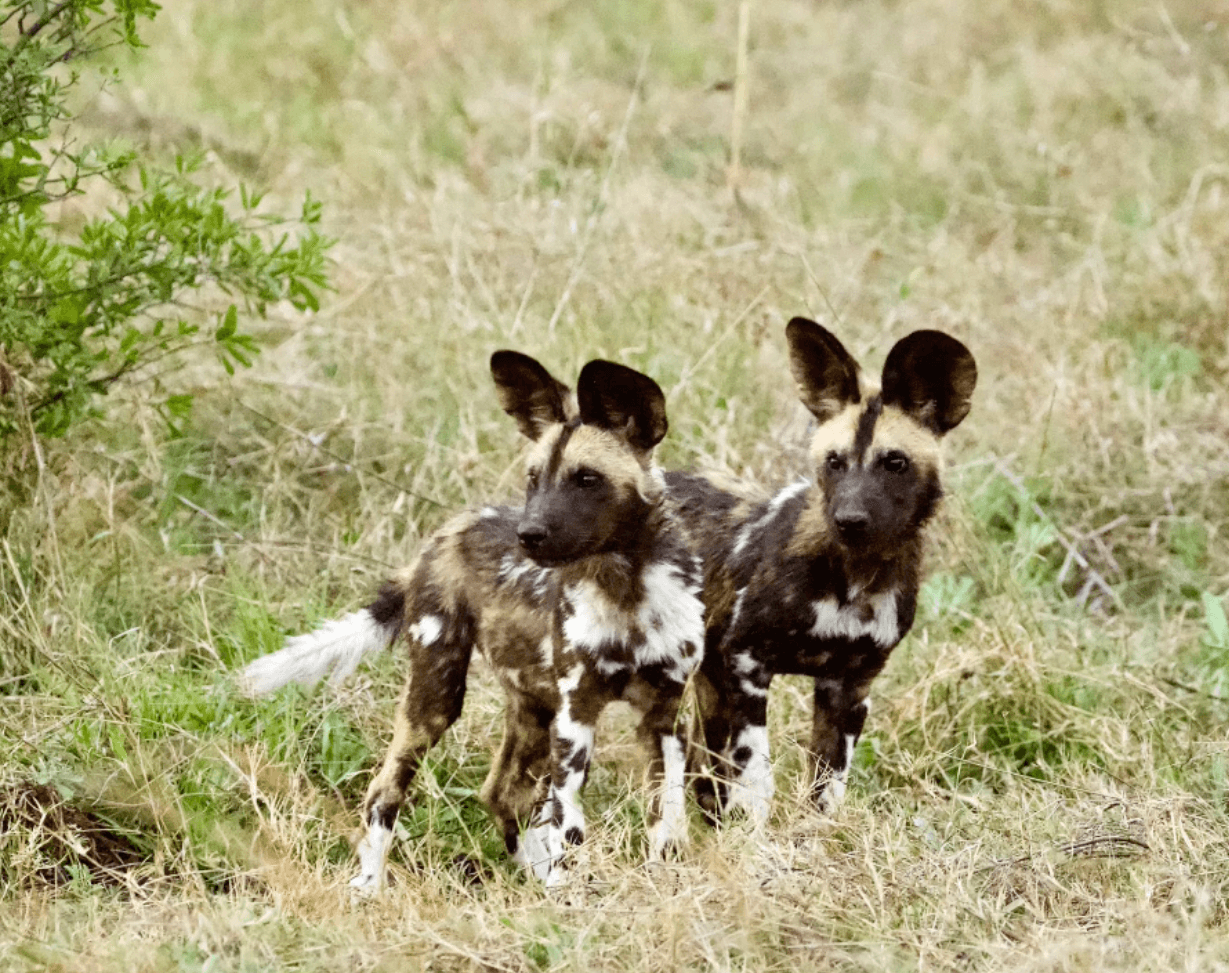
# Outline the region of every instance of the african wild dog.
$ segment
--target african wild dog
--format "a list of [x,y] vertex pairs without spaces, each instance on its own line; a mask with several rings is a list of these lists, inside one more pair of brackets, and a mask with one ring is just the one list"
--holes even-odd
[[886,358],[879,390],[862,381],[858,365],[834,336],[814,322],[795,317],[786,328],[792,372],[801,400],[818,422],[811,445],[816,481],[790,484],[770,498],[756,501],[700,475],[667,473],[668,488],[705,564],[706,652],[698,684],[705,745],[718,762],[716,794],[711,779],[696,781],[702,806],[714,817],[724,809],[741,808],[757,821],[766,820],[773,791],[766,724],[769,685],[774,674],[802,674],[814,677],[813,729],[809,746],[816,802],[827,811],[843,797],[847,772],[867,713],[869,685],[914,621],[922,548],[922,529],[940,501],[940,440],[967,415],[976,381],[975,359],[960,342],[939,331],[916,331],[897,343]]
[[429,539],[412,566],[391,578],[370,606],[297,639],[246,669],[247,684],[261,693],[292,681],[313,682],[329,670],[350,673],[364,652],[383,648],[404,633],[408,643],[408,678],[397,710],[392,744],[364,800],[366,835],[359,845],[360,873],[351,884],[368,892],[382,888],[395,819],[423,757],[461,713],[472,647],[478,646],[506,693],[505,734],[481,792],[513,858],[552,885],[566,845],[583,841],[585,822],[578,800],[592,754],[595,722],[608,701],[624,699],[641,712],[640,736],[653,747],[652,768],[659,785],[648,850],[655,857],[685,840],[684,749],[676,724],[683,687],[703,655],[702,569],[672,518],[652,452],[667,430],[664,395],[653,380],[629,368],[601,360],[588,362],[579,376],[576,398],[532,358],[506,350],[492,355],[491,368],[502,406],[535,445],[529,457],[526,507],[490,507],[456,516]]

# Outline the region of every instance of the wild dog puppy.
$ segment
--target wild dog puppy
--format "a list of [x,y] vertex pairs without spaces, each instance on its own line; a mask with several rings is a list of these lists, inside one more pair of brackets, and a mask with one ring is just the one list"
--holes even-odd
[[514,351],[495,352],[490,364],[502,406],[535,445],[529,458],[525,508],[488,507],[453,518],[427,541],[414,564],[389,580],[369,607],[290,641],[282,651],[254,662],[244,673],[251,688],[264,692],[290,681],[313,682],[334,666],[334,676],[351,672],[364,652],[382,648],[404,634],[408,647],[408,676],[396,713],[393,741],[364,801],[365,836],[359,844],[360,872],[351,885],[368,892],[382,888],[395,820],[424,755],[461,713],[471,652],[476,645],[496,674],[507,696],[504,737],[481,792],[513,858],[551,885],[562,877],[556,866],[567,847],[584,841],[585,821],[578,799],[592,756],[596,720],[608,701],[624,699],[643,714],[639,732],[651,749],[657,792],[648,850],[655,857],[685,840],[684,749],[676,723],[684,684],[700,662],[703,646],[702,570],[667,506],[663,478],[651,455],[667,429],[664,395],[653,380],[629,368],[601,360],[588,362],[580,374],[575,398],[536,361]]
[[708,751],[717,757],[717,786],[698,780],[701,803],[711,815],[741,807],[757,822],[767,819],[773,788],[766,723],[769,684],[776,673],[814,677],[814,710],[809,752],[814,776],[813,795],[822,810],[830,810],[843,797],[847,772],[867,714],[869,686],[914,621],[922,553],[922,529],[942,498],[940,440],[967,415],[977,376],[974,358],[958,340],[938,331],[916,331],[896,343],[885,360],[879,389],[862,380],[858,365],[834,336],[815,322],[795,317],[786,328],[792,373],[801,400],[818,422],[811,445],[815,482],[800,481],[759,502],[696,475],[669,472],[667,486],[705,564],[706,652],[699,682],[703,731]]

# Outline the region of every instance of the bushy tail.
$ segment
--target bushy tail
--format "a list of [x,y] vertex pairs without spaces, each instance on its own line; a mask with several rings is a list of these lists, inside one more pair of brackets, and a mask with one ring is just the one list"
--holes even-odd
[[313,632],[288,639],[282,649],[258,658],[243,669],[239,679],[243,688],[253,695],[265,695],[291,683],[310,687],[328,674],[333,685],[339,683],[352,674],[366,654],[386,649],[395,639],[401,624],[401,616],[378,620],[380,613],[378,603],[335,620],[329,621]]

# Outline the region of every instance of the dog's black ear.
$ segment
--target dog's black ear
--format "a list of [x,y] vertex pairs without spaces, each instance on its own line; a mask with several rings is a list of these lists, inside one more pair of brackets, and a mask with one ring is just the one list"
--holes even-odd
[[960,341],[940,331],[919,330],[903,338],[893,347],[884,364],[882,379],[882,397],[885,405],[895,405],[940,437],[959,424],[969,412],[977,377],[976,363],[971,353]]
[[515,351],[499,350],[491,355],[490,366],[502,409],[515,419],[522,434],[535,441],[548,426],[566,421],[570,391],[567,386],[553,378],[541,364],[533,358]]
[[837,338],[819,324],[805,318],[795,317],[787,324],[786,333],[790,351],[791,369],[800,400],[821,424],[828,421],[850,404],[860,401],[858,377],[859,367]]
[[633,448],[643,451],[651,450],[665,435],[668,427],[664,394],[655,381],[647,376],[626,366],[603,360],[594,360],[584,365],[577,383],[577,395],[581,422],[614,431],[624,436]]

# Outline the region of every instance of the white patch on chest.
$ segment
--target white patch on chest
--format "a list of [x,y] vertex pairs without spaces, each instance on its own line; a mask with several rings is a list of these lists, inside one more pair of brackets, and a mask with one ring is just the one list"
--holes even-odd
[[[685,678],[698,662],[703,639],[703,608],[697,584],[688,581],[673,564],[659,563],[646,568],[643,578],[645,593],[640,605],[630,613],[616,606],[595,583],[586,580],[568,586],[564,595],[573,610],[562,626],[565,641],[576,648],[594,652],[613,645],[631,647],[636,667],[674,662],[681,678]],[[632,641],[638,631],[641,639]],[[689,644],[686,657],[682,649]]]
[[538,566],[526,559],[521,559],[511,555],[505,555],[501,560],[498,574],[498,578],[501,583],[507,584],[528,583],[537,596],[542,597],[545,593],[550,576],[547,570]]
[[[881,648],[890,648],[899,641],[900,633],[896,607],[896,592],[890,591],[855,600],[843,606],[839,605],[835,596],[819,599],[812,603],[815,619],[809,633],[816,638],[838,638],[855,639],[869,635]],[[872,610],[870,619],[864,618],[865,608],[868,603]]]
[[703,605],[700,599],[698,586],[684,578],[675,566],[663,563],[653,565],[645,571],[644,581],[646,594],[638,613],[638,623],[645,636],[644,646],[636,651],[636,662],[642,665],[681,659],[680,647],[690,643],[690,670],[699,660],[699,650],[704,637]]

